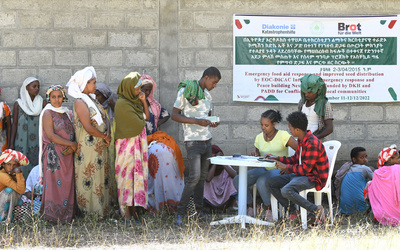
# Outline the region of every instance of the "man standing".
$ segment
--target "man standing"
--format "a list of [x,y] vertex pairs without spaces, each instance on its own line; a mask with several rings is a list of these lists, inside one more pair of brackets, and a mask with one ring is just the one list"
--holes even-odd
[[212,136],[208,127],[217,127],[220,122],[211,122],[208,118],[211,114],[211,104],[212,98],[209,92],[214,89],[221,78],[220,71],[214,67],[210,67],[205,70],[199,81],[191,80],[184,81],[179,84],[177,97],[172,113],[172,120],[182,123],[184,132],[184,138],[188,161],[188,170],[189,174],[185,181],[185,185],[177,211],[177,217],[176,224],[181,226],[183,217],[186,211],[186,208],[190,200],[190,197],[193,193],[196,209],[200,216],[205,215],[202,211],[203,205],[204,179],[205,180],[209,164],[208,158],[211,157],[211,142]]
[[293,219],[297,217],[295,207],[295,203],[308,211],[316,214],[316,223],[325,223],[325,216],[323,206],[318,206],[303,198],[299,193],[304,190],[312,188],[320,190],[325,186],[329,173],[329,164],[325,149],[321,141],[307,129],[307,116],[301,112],[293,112],[287,118],[289,129],[293,137],[298,137],[298,147],[294,155],[290,157],[273,157],[276,161],[276,167],[286,171],[286,174],[274,177],[267,180],[267,188],[271,193],[279,202],[283,206],[289,209],[289,219]]

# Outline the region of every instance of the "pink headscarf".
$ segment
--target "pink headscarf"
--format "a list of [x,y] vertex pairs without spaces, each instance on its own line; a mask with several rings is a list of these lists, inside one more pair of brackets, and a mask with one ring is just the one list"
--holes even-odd
[[161,111],[161,107],[160,103],[153,98],[154,94],[154,92],[157,86],[154,80],[148,75],[143,74],[140,79],[142,82],[146,79],[150,80],[152,83],[152,90],[147,99],[150,105],[150,107],[154,115],[155,124],[154,125],[157,129],[157,126],[159,118]]
[[378,161],[377,166],[378,168],[382,167],[385,163],[387,161],[394,155],[396,154],[397,150],[397,146],[393,144],[389,147],[382,149],[378,156]]

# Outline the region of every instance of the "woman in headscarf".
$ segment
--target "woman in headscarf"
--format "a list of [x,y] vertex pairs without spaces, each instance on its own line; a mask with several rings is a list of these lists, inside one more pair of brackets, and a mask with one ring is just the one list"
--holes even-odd
[[161,107],[160,103],[154,99],[154,93],[157,86],[153,79],[148,75],[142,75],[141,79],[142,83],[141,90],[145,95],[147,104],[149,108],[150,117],[146,124],[147,139],[149,146],[148,152],[149,156],[149,180],[148,184],[149,204],[152,209],[159,210],[163,208],[171,209],[176,211],[184,186],[184,182],[183,175],[184,167],[182,155],[179,147],[173,138],[166,133],[158,130],[159,126],[167,121],[170,116],[167,110]]
[[77,150],[74,156],[75,171],[76,197],[79,209],[85,212],[98,214],[100,216],[105,216],[110,213],[112,202],[112,189],[110,185],[110,174],[111,174],[107,148],[109,146],[111,139],[108,121],[106,118],[106,114],[102,107],[97,101],[95,96],[96,84],[96,73],[94,67],[87,67],[82,70],[78,71],[72,76],[67,85],[69,95],[76,99],[74,103],[74,124],[76,140],[78,144]]
[[[0,152],[2,152],[7,149],[10,148],[11,132],[11,124],[12,126],[11,119],[11,111],[9,106],[3,101],[1,101],[0,104]],[[0,96],[1,94],[1,88],[0,90]]]
[[118,190],[118,199],[121,213],[127,220],[131,220],[135,223],[140,223],[135,208],[139,206],[147,209],[148,197],[148,147],[146,138],[145,119],[150,117],[144,93],[141,92],[141,85],[140,74],[136,72],[131,72],[122,80],[117,90],[118,98],[115,107],[116,131],[115,135],[116,143],[116,178]]
[[65,223],[70,221],[74,218],[75,191],[73,154],[77,149],[77,144],[75,141],[74,128],[71,119],[69,109],[65,107],[62,107],[62,103],[68,100],[65,90],[61,85],[51,85],[46,92],[46,98],[48,103],[41,113],[39,130],[40,150],[39,173],[43,181],[44,188],[42,196],[41,211],[43,218],[54,223]]
[[[233,178],[238,174],[231,166],[225,165],[220,165],[210,164],[209,169],[204,187],[204,198],[207,203],[216,208],[220,208],[225,209],[233,204],[235,200],[234,196],[237,192],[233,184]],[[212,145],[212,156],[224,156],[223,151],[216,145]]]
[[13,114],[13,121],[10,144],[10,148],[20,152],[28,157],[30,164],[22,169],[25,180],[27,178],[32,168],[38,164],[39,154],[39,116],[43,108],[46,104],[46,101],[39,95],[40,85],[39,80],[33,77],[27,77],[20,89],[20,98],[14,103]]
[[391,146],[383,149],[378,156],[378,169],[374,171],[373,178],[364,191],[364,195],[366,199],[369,199],[374,216],[378,222],[384,225],[399,226],[400,224],[400,157],[395,144]]
[[333,109],[326,96],[326,86],[324,82],[320,76],[308,74],[300,78],[301,84],[301,99],[298,106],[298,110],[306,114],[307,115],[308,123],[307,130],[310,130],[318,139],[323,140],[327,136],[333,132]]
[[101,104],[107,115],[109,121],[110,127],[110,131],[111,139],[110,144],[108,148],[110,168],[111,168],[111,184],[113,191],[113,196],[116,200],[117,194],[117,189],[115,177],[115,127],[116,127],[114,110],[116,102],[118,97],[117,94],[113,93],[107,85],[103,83],[97,83],[97,88],[95,92],[96,97],[97,101]]
[[167,122],[170,117],[170,115],[167,110],[162,107],[159,102],[154,99],[154,93],[157,87],[155,81],[148,75],[142,75],[141,78],[142,84],[141,91],[145,94],[147,105],[149,108],[150,117],[148,121],[146,121],[146,131],[147,135],[152,134],[157,131],[160,126],[166,122]]
[[29,164],[29,161],[25,155],[15,150],[7,149],[0,156],[0,165],[1,163],[0,172],[0,221],[11,221],[13,216],[12,214],[14,207],[18,205],[22,205],[22,200],[20,199],[25,190],[25,179],[22,173],[21,166],[25,166]]

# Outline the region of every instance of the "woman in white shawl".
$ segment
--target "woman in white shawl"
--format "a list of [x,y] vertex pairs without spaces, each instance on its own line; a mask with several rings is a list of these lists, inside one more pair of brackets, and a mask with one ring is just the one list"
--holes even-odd
[[10,148],[20,152],[27,156],[30,164],[21,169],[26,180],[32,168],[38,164],[39,154],[39,116],[43,108],[46,104],[46,101],[39,95],[40,85],[39,80],[34,77],[27,77],[20,89],[20,98],[14,103],[13,116],[13,121],[10,144]]
[[67,85],[69,95],[76,99],[74,103],[74,123],[76,140],[78,144],[78,148],[74,155],[76,192],[78,206],[83,212],[94,213],[104,216],[110,213],[112,202],[112,190],[111,186],[112,178],[111,174],[107,148],[111,139],[109,126],[104,109],[97,101],[94,94],[96,89],[96,73],[94,67],[87,67],[73,74]]
[[75,212],[75,185],[74,176],[73,153],[77,148],[77,143],[75,142],[74,129],[71,119],[71,115],[68,108],[62,106],[62,103],[67,101],[66,93],[64,89],[61,85],[51,85],[46,92],[46,99],[49,102],[43,110],[40,116],[40,152],[41,160],[39,160],[39,173],[42,178],[44,188],[42,198],[41,214],[43,214],[43,218],[54,223],[64,223],[69,222],[73,219]]

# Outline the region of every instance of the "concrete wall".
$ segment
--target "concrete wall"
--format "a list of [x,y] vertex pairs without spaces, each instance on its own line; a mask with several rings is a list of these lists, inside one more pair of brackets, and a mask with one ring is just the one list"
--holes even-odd
[[[390,0],[331,1],[313,0],[283,1],[259,0],[69,0],[0,0],[0,86],[2,90],[2,98],[11,104],[18,98],[19,88],[26,77],[35,76],[41,80],[42,94],[48,86],[56,83],[65,85],[75,71],[92,64],[98,72],[98,82],[109,84],[114,91],[123,77],[131,71],[144,72],[153,76],[159,87],[156,95],[162,105],[171,112],[176,93],[176,87],[179,81],[187,79],[199,79],[204,69],[209,66],[216,66],[222,71],[222,79],[216,89],[211,92],[214,100],[214,114],[221,117],[221,125],[213,130],[214,143],[219,144],[226,154],[238,152],[245,154],[252,151],[255,135],[260,132],[259,117],[264,110],[272,108],[281,110],[284,117],[297,108],[294,104],[271,104],[241,103],[232,101],[232,14],[302,15],[368,15],[395,14],[400,12],[398,1]],[[353,146],[363,146],[367,148],[371,163],[375,165],[377,155],[383,147],[399,141],[399,126],[397,117],[400,110],[399,104],[367,103],[365,104],[334,104],[334,133],[328,138],[340,140],[343,144],[338,157],[339,164],[349,158],[349,152]],[[161,128],[173,136],[182,144],[182,129],[179,124],[170,121]],[[277,127],[287,130],[287,124],[283,122]]]

